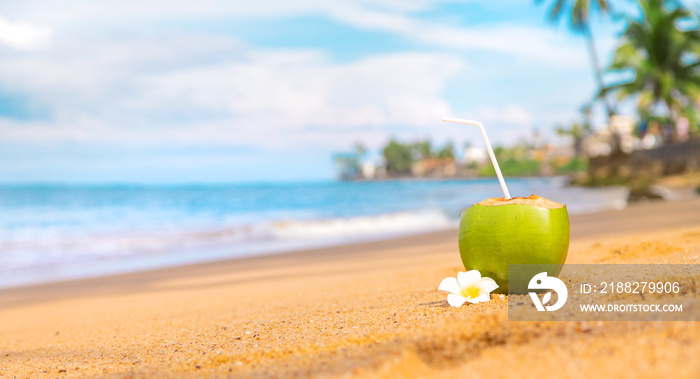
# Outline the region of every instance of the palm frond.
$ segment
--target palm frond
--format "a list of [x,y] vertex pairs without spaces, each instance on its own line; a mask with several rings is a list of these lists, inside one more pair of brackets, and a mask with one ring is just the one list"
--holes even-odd
[[566,2],[566,0],[556,0],[549,13],[551,22],[552,21],[554,21],[558,20],[561,14]]
[[573,5],[572,14],[572,23],[575,28],[582,28],[588,21],[588,19],[590,4],[589,0],[576,0]]
[[607,0],[597,0],[597,2],[598,6],[601,11],[601,12],[605,13],[609,11],[610,11],[611,8]]
[[666,106],[673,118],[683,108],[693,104],[700,94],[700,30],[696,29],[681,30],[678,25],[680,20],[691,18],[696,19],[697,15],[687,9],[678,1],[674,7],[666,7],[666,0],[647,0],[640,2],[643,17],[633,20],[629,20],[628,25],[623,34],[622,41],[616,50],[608,71],[632,70],[635,74],[634,79],[606,87],[600,90],[598,97],[613,93],[621,100],[636,95],[638,108],[647,114],[651,114],[653,107],[662,104]]

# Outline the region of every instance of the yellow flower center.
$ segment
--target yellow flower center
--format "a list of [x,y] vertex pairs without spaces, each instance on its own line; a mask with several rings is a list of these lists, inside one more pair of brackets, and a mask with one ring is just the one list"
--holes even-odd
[[470,286],[462,290],[462,295],[466,298],[475,298],[479,296],[480,294],[480,289],[476,286]]

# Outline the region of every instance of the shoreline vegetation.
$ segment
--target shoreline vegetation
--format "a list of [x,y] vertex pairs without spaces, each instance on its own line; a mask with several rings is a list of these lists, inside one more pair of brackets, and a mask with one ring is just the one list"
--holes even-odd
[[[498,146],[493,149],[505,177],[539,177],[566,176],[569,185],[589,187],[612,186],[627,186],[630,191],[629,201],[664,198],[671,199],[670,191],[700,192],[700,137],[664,144],[644,146],[638,137],[625,136],[624,141],[635,148],[613,152],[612,136],[604,145],[595,139],[582,141],[577,145],[566,147],[557,147],[545,142],[522,142],[510,148]],[[367,150],[362,143],[356,143],[354,151],[335,155],[334,159],[340,180],[357,181],[372,181],[417,179],[430,180],[492,178],[496,176],[485,149],[466,145],[460,156],[455,151],[454,142],[435,150],[428,139],[412,143],[402,143],[392,139],[382,148],[379,163],[367,159]]]
[[[333,158],[338,170],[338,178],[342,180],[378,180],[412,178],[433,178],[437,179],[458,178],[482,178],[495,177],[495,171],[489,160],[485,148],[466,145],[459,157],[454,146],[451,142],[440,148],[433,148],[431,140],[423,140],[416,142],[400,142],[392,138],[381,150],[380,163],[364,158],[367,151],[363,144],[358,142],[352,152],[334,154]],[[571,152],[569,148],[555,147],[551,144],[534,142],[530,143],[523,142],[511,147],[495,146],[494,151],[504,175],[512,177],[531,177],[565,175],[585,172],[587,167],[585,161]]]

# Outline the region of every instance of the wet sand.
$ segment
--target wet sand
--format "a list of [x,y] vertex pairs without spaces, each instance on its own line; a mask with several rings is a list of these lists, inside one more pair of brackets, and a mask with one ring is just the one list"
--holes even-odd
[[[0,377],[78,377],[87,376],[136,377],[205,375],[225,377],[355,376],[360,377],[531,377],[537,375],[567,377],[650,377],[700,378],[700,323],[692,322],[507,322],[506,299],[494,294],[490,302],[456,308],[447,307],[445,295],[436,291],[439,281],[463,269],[457,250],[457,235],[455,230],[392,240],[195,265],[145,272],[28,287],[0,291]],[[571,217],[572,240],[567,263],[700,263],[700,199],[671,203],[652,203],[633,206],[625,210]]]

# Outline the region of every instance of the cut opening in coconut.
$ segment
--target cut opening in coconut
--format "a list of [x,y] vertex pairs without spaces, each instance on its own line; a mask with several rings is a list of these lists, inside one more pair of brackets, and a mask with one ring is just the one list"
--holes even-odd
[[477,203],[477,205],[488,206],[517,205],[515,204],[533,206],[548,209],[555,209],[564,207],[564,205],[538,196],[534,194],[528,197],[514,197],[509,199],[503,198],[490,198]]

